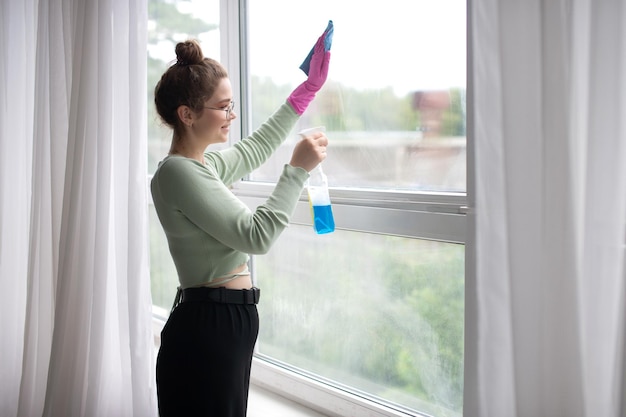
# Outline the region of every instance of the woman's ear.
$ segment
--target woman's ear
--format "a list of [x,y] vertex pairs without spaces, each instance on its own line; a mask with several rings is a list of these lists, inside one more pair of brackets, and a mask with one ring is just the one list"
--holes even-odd
[[189,107],[185,105],[180,105],[177,109],[177,114],[184,126],[191,127],[192,125],[194,120],[194,114],[190,107]]

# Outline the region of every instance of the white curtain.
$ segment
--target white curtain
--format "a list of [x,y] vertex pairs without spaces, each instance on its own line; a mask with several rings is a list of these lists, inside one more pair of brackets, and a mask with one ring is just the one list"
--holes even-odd
[[622,0],[475,0],[470,3],[475,157],[475,181],[472,214],[475,218],[475,284],[469,300],[474,323],[469,324],[465,410],[467,416],[517,417],[558,416],[616,417],[625,415],[626,386],[624,381],[626,190],[626,6]]
[[0,309],[0,416],[156,416],[156,406],[147,229],[146,148],[146,58],[147,2],[140,0],[0,0],[0,288],[2,295]]

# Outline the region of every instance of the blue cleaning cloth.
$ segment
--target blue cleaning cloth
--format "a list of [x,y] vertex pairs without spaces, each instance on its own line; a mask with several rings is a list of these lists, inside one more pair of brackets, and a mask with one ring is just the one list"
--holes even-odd
[[[329,22],[325,31],[326,34],[325,39],[325,51],[329,51],[331,49],[333,33],[334,33],[334,28],[333,21],[329,19]],[[315,44],[310,51],[308,55],[300,66],[299,68],[308,76],[310,67],[310,62],[314,52]]]

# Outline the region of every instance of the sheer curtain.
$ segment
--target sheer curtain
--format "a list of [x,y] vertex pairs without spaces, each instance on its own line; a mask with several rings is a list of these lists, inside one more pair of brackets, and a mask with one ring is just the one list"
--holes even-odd
[[147,6],[146,1],[2,0],[0,4],[0,282],[3,298],[0,304],[0,415],[5,416],[156,416],[156,406],[147,233],[146,149],[146,52]]
[[472,212],[475,222],[475,293],[469,302],[476,322],[469,325],[465,412],[466,416],[612,416],[625,416],[624,347],[625,327],[626,141],[626,6],[622,1],[562,0],[531,0],[527,1],[473,0],[471,10],[473,65],[475,181]]

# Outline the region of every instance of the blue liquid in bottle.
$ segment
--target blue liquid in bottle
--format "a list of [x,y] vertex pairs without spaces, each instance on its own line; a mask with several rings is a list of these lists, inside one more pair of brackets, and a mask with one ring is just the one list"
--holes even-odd
[[313,223],[313,229],[318,234],[332,233],[335,229],[335,225],[328,188],[328,181],[326,176],[323,172],[321,164],[311,171],[309,179],[307,183],[307,187]]
[[331,205],[318,206],[314,205],[313,207],[314,227],[315,231],[319,234],[332,233],[335,229],[335,225]]

